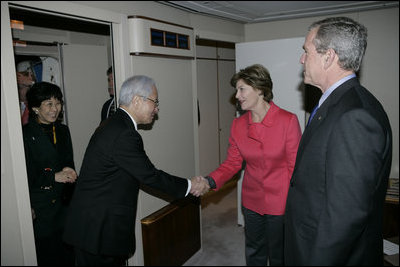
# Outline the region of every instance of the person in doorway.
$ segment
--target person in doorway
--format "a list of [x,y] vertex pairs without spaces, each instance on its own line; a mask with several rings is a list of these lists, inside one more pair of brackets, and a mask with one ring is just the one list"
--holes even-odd
[[75,247],[77,265],[91,265],[95,266],[114,265],[124,265],[126,261],[135,252],[135,221],[139,188],[141,184],[168,194],[175,198],[184,198],[189,192],[198,197],[209,190],[207,182],[200,176],[194,177],[190,180],[172,175],[156,168],[147,156],[143,144],[143,140],[137,129],[138,124],[150,124],[159,110],[158,92],[154,80],[146,76],[132,76],[123,83],[120,91],[119,106],[115,114],[100,125],[92,136],[86,150],[76,188],[71,203],[71,208],[67,220],[64,240]]
[[304,83],[317,87],[323,92],[316,110],[304,132],[300,143],[287,200],[285,220],[285,264],[291,266],[333,265],[340,266],[355,265],[353,266],[372,265],[379,266],[383,264],[382,226],[383,210],[392,157],[392,133],[387,115],[379,101],[366,89],[361,86],[356,74],[360,67],[367,45],[367,29],[359,23],[347,17],[332,17],[315,22],[310,27],[303,46],[304,50],[299,62],[304,66]]
[[279,107],[272,101],[273,97],[272,89],[273,83],[268,71],[263,65],[255,64],[239,71],[231,78],[231,85],[237,89],[236,97],[244,114],[234,120],[231,127],[227,157],[223,163],[206,177],[212,189],[218,190],[242,168],[242,163],[246,163],[244,178],[242,186],[242,207],[245,223],[245,245],[246,265],[251,266],[267,266],[265,265],[278,266],[283,265],[284,261],[283,251],[284,247],[284,214],[289,182],[293,171],[297,150],[301,135],[301,131],[298,119],[296,115]]
[[109,69],[107,71],[108,88],[108,92],[110,97],[103,105],[101,112],[101,122],[102,122],[109,117],[115,113],[115,108],[114,85],[113,72],[112,67],[109,67]]
[[35,77],[33,69],[33,63],[30,61],[22,61],[17,64],[16,72],[17,76],[17,83],[18,93],[20,105],[21,119],[22,125],[27,124],[29,120],[29,109],[27,103],[26,95],[29,90],[35,82]]
[[66,266],[74,264],[73,250],[62,242],[62,234],[67,210],[73,184],[77,178],[74,166],[72,145],[70,132],[67,126],[60,123],[58,119],[63,103],[63,98],[60,88],[56,85],[45,82],[40,82],[33,85],[26,95],[29,109],[29,122],[23,126],[23,133],[30,199],[33,215],[33,223],[38,265]]

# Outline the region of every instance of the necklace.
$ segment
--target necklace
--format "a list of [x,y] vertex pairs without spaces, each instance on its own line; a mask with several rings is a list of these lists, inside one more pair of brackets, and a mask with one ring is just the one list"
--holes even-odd
[[49,124],[47,124],[39,123],[44,133],[49,137],[51,142],[55,145],[57,142],[56,134],[55,123]]
[[56,136],[55,125],[53,122],[53,128],[52,126],[53,134],[53,141],[55,145],[57,143]]

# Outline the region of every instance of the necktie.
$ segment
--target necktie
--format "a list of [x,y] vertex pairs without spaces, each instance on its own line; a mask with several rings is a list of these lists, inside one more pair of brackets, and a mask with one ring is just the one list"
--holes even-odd
[[29,110],[27,106],[25,106],[25,108],[22,115],[21,114],[22,125],[24,125],[28,123],[29,119]]
[[308,120],[307,126],[308,126],[316,113],[319,107],[318,108],[318,103],[313,109],[310,116]]

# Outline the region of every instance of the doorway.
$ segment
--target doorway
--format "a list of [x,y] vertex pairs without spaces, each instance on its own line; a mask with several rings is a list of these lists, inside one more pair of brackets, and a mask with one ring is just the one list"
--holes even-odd
[[[64,112],[63,123],[68,125],[71,132],[76,170],[79,173],[85,150],[91,136],[101,121],[101,109],[103,105],[110,97],[108,92],[107,69],[113,65],[112,32],[111,23],[92,20],[32,9],[23,8],[16,5],[9,6],[15,62],[18,76],[18,68],[23,71],[25,63],[29,62],[32,66],[35,82],[48,81],[56,84],[62,89],[64,98]],[[114,102],[116,103],[117,96],[114,92]]]

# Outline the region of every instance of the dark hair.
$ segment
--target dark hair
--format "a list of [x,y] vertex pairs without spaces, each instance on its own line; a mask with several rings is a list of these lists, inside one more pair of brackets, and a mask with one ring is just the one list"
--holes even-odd
[[110,66],[107,71],[107,76],[111,74],[112,74],[112,66]]
[[236,83],[241,79],[248,85],[252,87],[261,91],[263,95],[266,102],[270,102],[273,98],[272,87],[273,89],[273,83],[268,70],[260,64],[255,64],[244,68],[246,69],[241,69],[238,73],[234,74],[230,82],[233,87],[236,87]]
[[27,93],[26,98],[27,96],[28,105],[29,109],[29,113],[34,119],[37,115],[33,112],[32,108],[35,107],[40,107],[43,101],[51,99],[53,97],[58,100],[59,100],[62,105],[63,103],[63,96],[61,90],[57,85],[47,82],[38,82],[33,85]]

